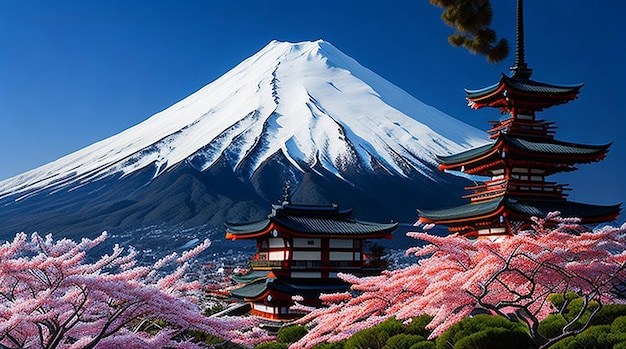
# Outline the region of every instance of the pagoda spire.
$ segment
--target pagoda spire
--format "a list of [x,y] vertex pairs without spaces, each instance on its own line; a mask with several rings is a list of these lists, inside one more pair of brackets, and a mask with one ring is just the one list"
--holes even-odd
[[514,65],[510,69],[513,73],[513,77],[521,78],[526,79],[530,78],[532,71],[527,65],[525,61],[524,48],[524,36],[523,13],[523,0],[517,0],[517,4],[516,29],[516,55]]

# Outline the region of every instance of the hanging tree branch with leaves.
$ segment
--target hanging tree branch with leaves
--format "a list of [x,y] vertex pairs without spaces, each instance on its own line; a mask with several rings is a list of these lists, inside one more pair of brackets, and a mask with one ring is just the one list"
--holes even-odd
[[444,9],[444,11],[441,17],[444,22],[456,30],[456,32],[448,37],[448,41],[453,45],[457,47],[464,47],[473,53],[486,56],[487,60],[492,63],[498,63],[507,57],[509,53],[509,45],[507,40],[503,38],[498,40],[496,32],[490,26],[492,21],[493,11],[489,0],[430,0],[430,3]]

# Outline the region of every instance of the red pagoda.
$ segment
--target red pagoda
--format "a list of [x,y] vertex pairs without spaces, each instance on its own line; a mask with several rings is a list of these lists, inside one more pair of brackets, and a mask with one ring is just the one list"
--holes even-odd
[[319,294],[347,291],[351,285],[336,277],[339,272],[361,275],[380,272],[380,269],[370,264],[364,252],[365,239],[390,239],[392,231],[396,229],[397,223],[381,224],[357,220],[351,217],[352,210],[339,210],[337,205],[322,206],[304,205],[294,205],[286,201],[282,205],[272,205],[272,211],[267,218],[257,222],[242,224],[226,224],[226,238],[231,240],[244,239],[254,239],[257,243],[258,252],[250,261],[252,272],[237,279],[243,286],[230,291],[232,295],[251,304],[251,314],[273,320],[287,320],[297,317],[302,314],[289,309],[294,303],[291,296],[301,296],[301,304],[311,306],[320,306]]
[[557,85],[540,82],[531,79],[532,70],[527,66],[524,56],[523,17],[522,0],[517,1],[516,41],[516,59],[510,77],[503,74],[499,82],[486,88],[466,91],[470,107],[477,109],[485,107],[498,108],[505,117],[501,120],[490,122],[493,126],[488,132],[494,143],[449,156],[439,156],[439,169],[482,178],[482,184],[464,188],[471,192],[463,197],[470,201],[463,206],[439,210],[419,210],[420,222],[447,225],[449,231],[470,237],[509,235],[529,225],[531,216],[542,217],[553,211],[559,211],[563,217],[580,217],[583,224],[605,222],[615,220],[621,210],[620,205],[601,206],[568,201],[567,185],[546,180],[548,176],[558,173],[576,170],[575,164],[596,162],[604,159],[611,144],[599,145],[588,145],[559,141],[554,138],[555,123],[537,118],[537,112],[576,99],[583,84],[571,85]]

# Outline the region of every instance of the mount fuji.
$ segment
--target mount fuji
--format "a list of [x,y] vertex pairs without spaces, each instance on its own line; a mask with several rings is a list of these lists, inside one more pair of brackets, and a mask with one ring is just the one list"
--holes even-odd
[[186,98],[129,129],[40,167],[0,182],[0,240],[19,231],[50,231],[64,235],[94,235],[103,230],[122,232],[154,225],[184,228],[221,225],[224,221],[249,221],[265,216],[271,203],[281,199],[286,181],[292,184],[291,201],[298,203],[325,204],[336,203],[345,208],[354,207],[356,217],[369,220],[414,222],[417,217],[415,209],[457,204],[466,181],[437,171],[436,155],[446,155],[487,143],[485,133],[423,103],[361,65],[327,42],[320,41],[293,43],[274,41],[219,78]]

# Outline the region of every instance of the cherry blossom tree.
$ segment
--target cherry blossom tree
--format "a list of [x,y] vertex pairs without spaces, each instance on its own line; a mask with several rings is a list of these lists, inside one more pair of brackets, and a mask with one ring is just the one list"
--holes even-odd
[[[89,264],[86,252],[106,240],[106,232],[95,239],[84,239],[79,243],[66,239],[55,241],[50,234],[44,238],[34,233],[29,240],[26,234],[20,232],[13,240],[0,246],[0,347],[5,348],[161,348],[165,347],[192,348],[200,347],[184,337],[184,331],[190,329],[199,330],[221,338],[247,343],[265,339],[263,333],[256,331],[242,333],[237,329],[254,327],[254,320],[242,318],[219,318],[203,316],[196,302],[200,286],[198,282],[187,280],[186,275],[190,260],[209,246],[208,240],[182,255],[171,254],[149,267],[137,265],[135,251],[128,252],[116,245],[110,255],[105,255]],[[158,321],[165,326],[154,335],[143,330],[145,322]],[[170,274],[160,272],[160,268],[175,265]]]
[[[408,233],[413,237],[424,242],[424,246],[411,248],[406,252],[421,258],[412,266],[399,270],[383,272],[380,276],[360,278],[343,273],[340,277],[351,284],[352,293],[324,295],[323,300],[328,303],[328,307],[317,309],[298,321],[302,324],[308,324],[311,328],[308,334],[290,348],[308,348],[320,342],[337,341],[346,338],[359,331],[373,326],[391,317],[408,321],[417,316],[427,314],[434,317],[427,327],[433,330],[430,339],[434,338],[476,309],[481,309],[525,323],[533,340],[539,348],[545,348],[563,338],[579,333],[589,326],[591,320],[604,303],[621,301],[615,292],[615,285],[626,277],[626,223],[619,228],[607,226],[592,232],[573,219],[561,219],[556,212],[543,219],[535,219],[534,228],[500,240],[481,239],[474,241],[455,235],[442,237],[421,233]],[[550,314],[566,311],[568,301],[557,310],[548,300],[550,294],[564,294],[575,291],[583,299],[583,306],[556,338],[544,338],[538,331],[538,323]],[[549,229],[547,222],[559,222]]]

